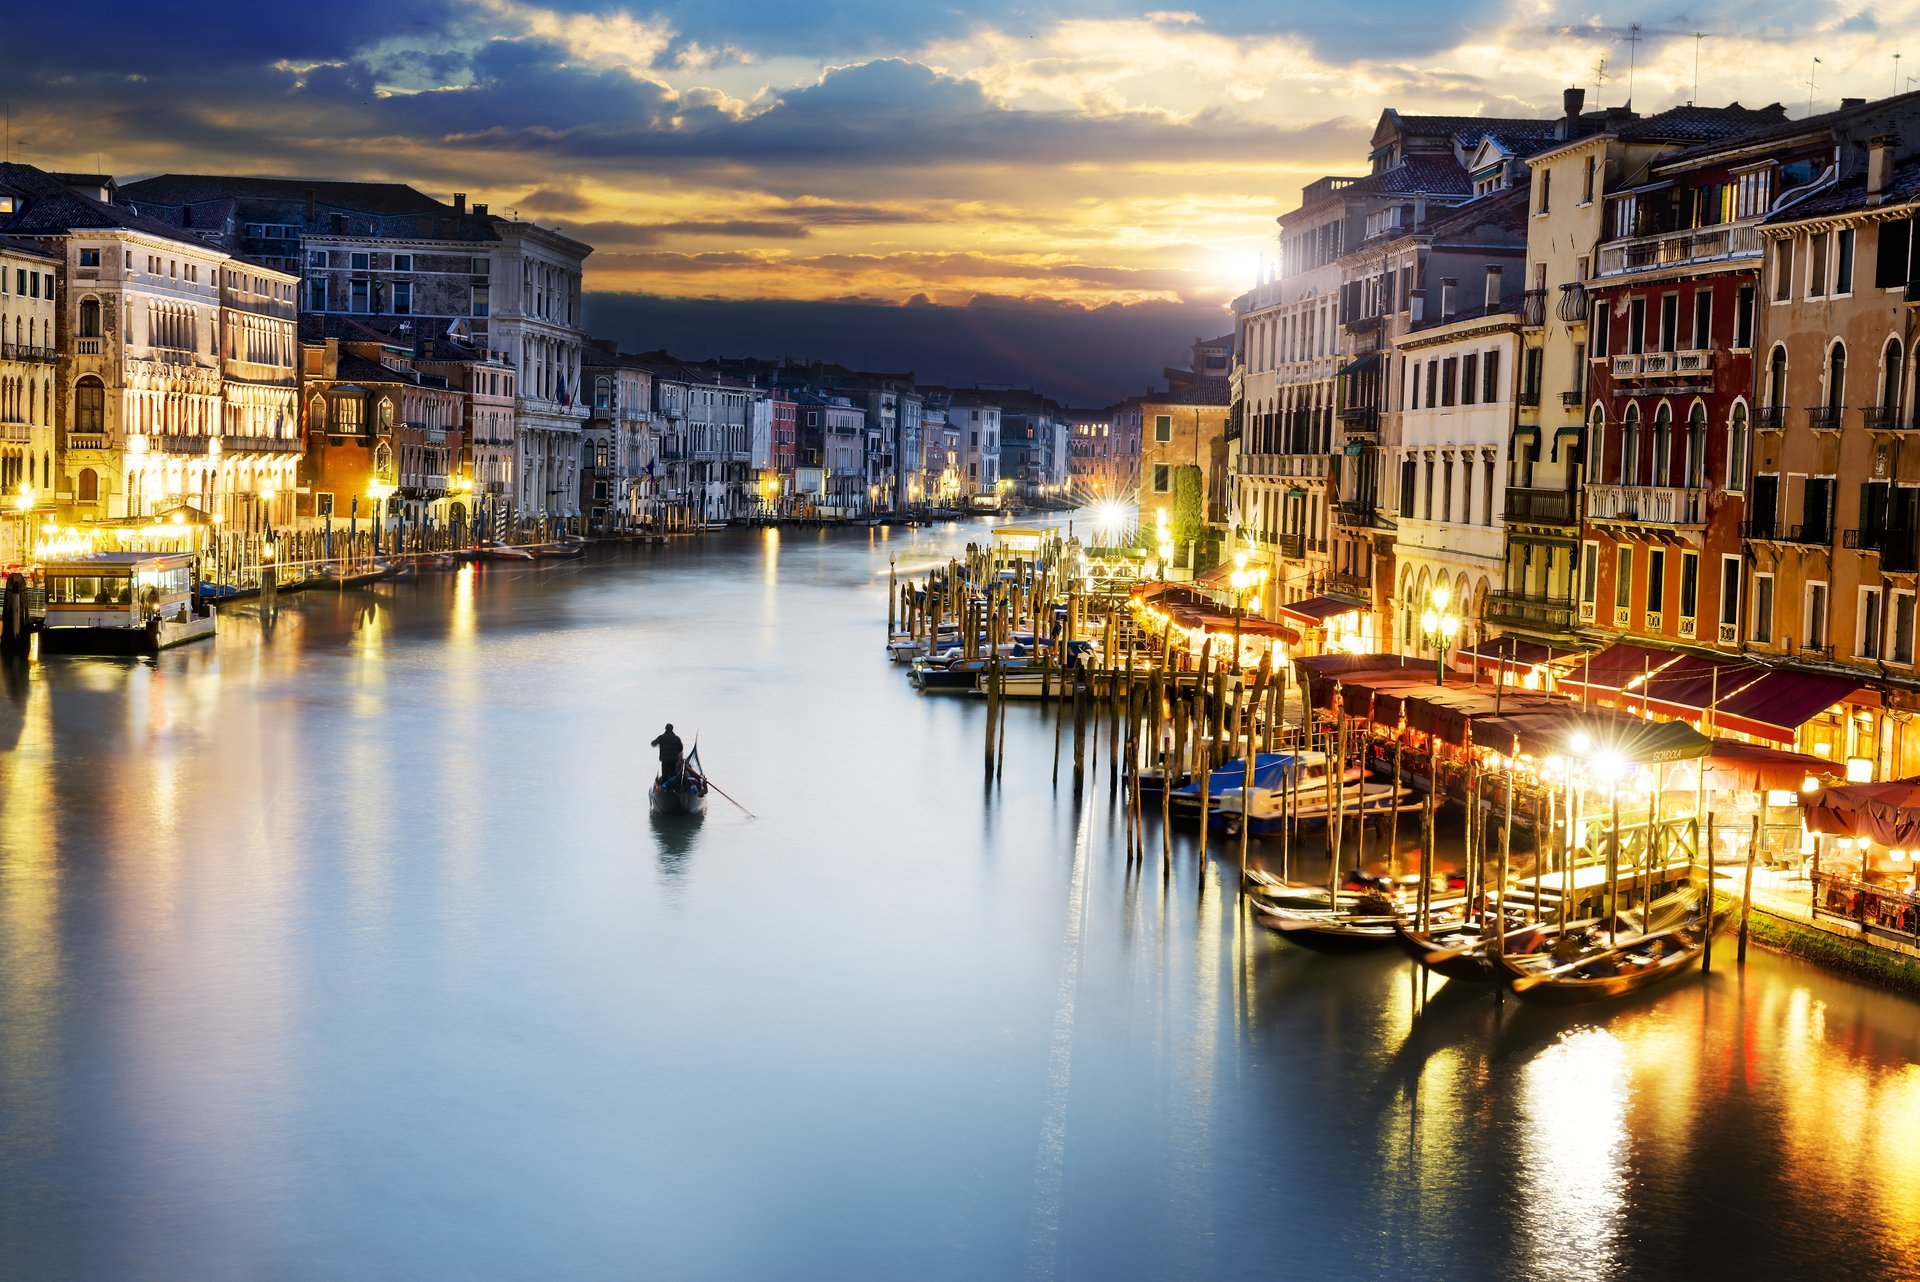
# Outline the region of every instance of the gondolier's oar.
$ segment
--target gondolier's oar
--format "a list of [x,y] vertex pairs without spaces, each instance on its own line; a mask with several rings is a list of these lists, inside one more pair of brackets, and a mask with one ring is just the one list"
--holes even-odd
[[757,815],[726,793],[709,779],[706,780],[708,786],[715,792],[743,811],[749,817],[757,819]]

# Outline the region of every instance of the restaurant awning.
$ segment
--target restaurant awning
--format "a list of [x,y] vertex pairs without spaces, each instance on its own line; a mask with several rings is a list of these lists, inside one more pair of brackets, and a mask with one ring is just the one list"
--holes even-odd
[[1368,608],[1367,604],[1356,599],[1333,595],[1319,595],[1298,601],[1281,605],[1279,609],[1282,613],[1298,619],[1311,626],[1322,626],[1328,618]]
[[1555,648],[1540,642],[1517,636],[1502,636],[1481,642],[1477,647],[1467,647],[1456,652],[1456,658],[1470,668],[1522,672],[1544,664],[1551,664],[1561,668],[1579,662],[1584,652],[1571,647]]
[[1864,688],[1859,680],[1826,674],[1775,669],[1763,671],[1761,678],[1719,702],[1713,716],[1712,726],[1790,744],[1795,741],[1797,729],[1809,720]]
[[1563,689],[1605,696],[1620,693],[1633,679],[1651,675],[1678,657],[1672,652],[1624,642],[1618,642],[1576,664],[1561,682]]
[[1876,783],[1833,786],[1825,789],[1806,806],[1805,823],[1812,832],[1853,838],[1866,837],[1882,845],[1898,849],[1920,848],[1920,779],[1912,778]]
[[1366,371],[1379,362],[1380,353],[1374,352],[1362,355],[1340,368],[1337,372],[1338,377],[1348,377]]
[[1715,739],[1708,754],[1706,784],[1710,790],[1728,792],[1799,791],[1807,778],[1840,778],[1844,773],[1842,767],[1819,758],[1735,740]]

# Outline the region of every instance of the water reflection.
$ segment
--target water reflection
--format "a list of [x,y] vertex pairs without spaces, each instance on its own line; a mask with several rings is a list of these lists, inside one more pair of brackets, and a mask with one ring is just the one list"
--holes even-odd
[[1603,1028],[1573,1030],[1527,1064],[1520,1077],[1518,1200],[1527,1210],[1518,1220],[1528,1276],[1557,1277],[1572,1275],[1601,1279],[1625,1276],[1619,1246],[1625,1212],[1627,1135],[1625,1129],[1630,1078],[1627,1047]]
[[685,874],[691,854],[704,822],[704,816],[672,814],[653,814],[649,819],[656,850],[656,863],[663,878],[671,880]]

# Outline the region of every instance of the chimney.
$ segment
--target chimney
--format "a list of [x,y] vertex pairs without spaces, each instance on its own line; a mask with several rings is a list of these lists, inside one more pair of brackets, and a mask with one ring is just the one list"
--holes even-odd
[[1563,90],[1563,113],[1566,119],[1570,121],[1577,120],[1582,113],[1584,104],[1584,88],[1578,87],[1569,87]]
[[466,209],[466,193],[462,192],[456,192],[453,196],[453,205],[456,216],[464,216]]
[[1866,191],[1870,203],[1880,203],[1892,182],[1895,152],[1899,141],[1895,135],[1883,134],[1871,138],[1868,143]]
[[1456,313],[1456,303],[1457,281],[1453,278],[1441,278],[1441,293],[1440,320],[1444,322],[1451,319]]
[[473,211],[476,217],[485,218],[488,216],[489,205],[485,203],[476,202],[473,207]]
[[1865,105],[1867,99],[1863,97],[1844,97],[1841,102],[1840,110],[1849,110],[1860,107]]
[[307,225],[311,227],[317,217],[317,193],[315,189],[309,188],[305,190],[306,214]]
[[1502,280],[1503,276],[1503,267],[1497,266],[1487,266],[1485,276],[1484,308],[1490,312],[1497,308],[1503,295]]

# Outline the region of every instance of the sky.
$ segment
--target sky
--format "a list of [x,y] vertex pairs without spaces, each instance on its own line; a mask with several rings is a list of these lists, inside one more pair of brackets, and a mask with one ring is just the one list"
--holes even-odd
[[1382,108],[1451,114],[1555,116],[1564,86],[1586,86],[1590,105],[1626,100],[1650,112],[1698,97],[1700,103],[1785,103],[1795,115],[1920,81],[1920,38],[1906,61],[1896,57],[1920,5],[1753,0],[1576,7],[1567,0],[1352,0],[1339,4],[1236,0],[1172,10],[1108,0],[946,5],[894,0],[682,0],[633,5],[577,0],[336,0],[328,5],[232,6],[171,0],[105,0],[84,10],[84,38],[61,5],[33,4],[8,17],[0,64],[12,160],[135,178],[165,171],[401,180],[444,199],[456,191],[590,242],[588,321],[633,350],[665,346],[687,355],[787,353],[918,372],[925,379],[1033,384],[1080,405],[1142,391],[1195,340],[1229,330],[1228,301],[1255,281],[1278,214],[1319,174],[1363,172],[1367,139]]

